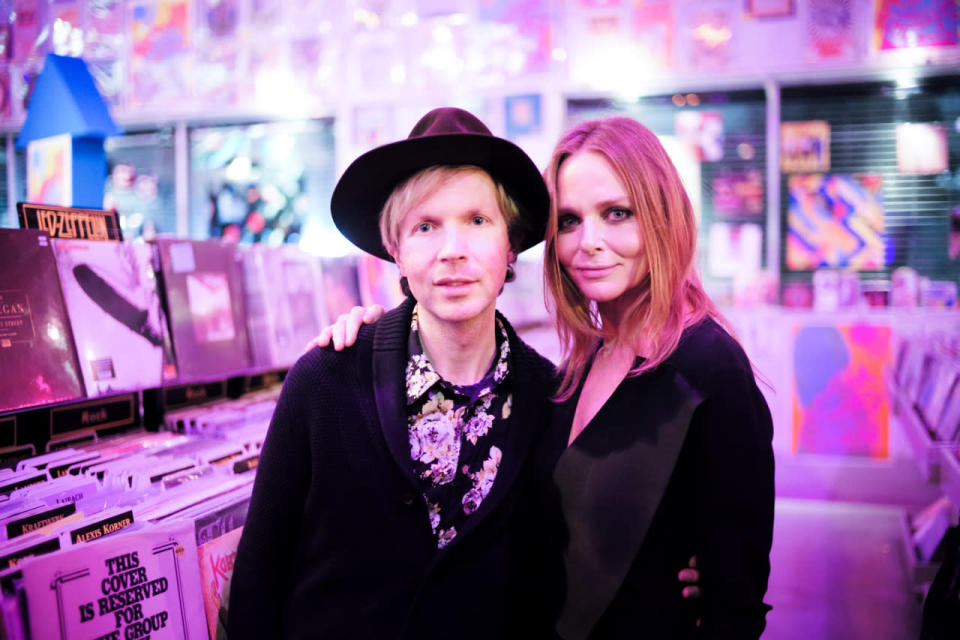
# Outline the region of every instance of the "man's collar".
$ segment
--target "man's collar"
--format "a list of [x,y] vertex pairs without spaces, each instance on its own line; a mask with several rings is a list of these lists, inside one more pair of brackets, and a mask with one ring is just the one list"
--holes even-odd
[[490,369],[477,384],[464,387],[447,382],[438,373],[423,348],[419,333],[418,306],[414,306],[410,326],[410,335],[408,343],[408,357],[406,369],[406,397],[408,405],[412,404],[437,383],[441,382],[453,391],[462,393],[479,398],[490,392],[505,379],[509,371],[509,357],[510,349],[508,336],[500,317],[496,318],[496,331],[497,357]]

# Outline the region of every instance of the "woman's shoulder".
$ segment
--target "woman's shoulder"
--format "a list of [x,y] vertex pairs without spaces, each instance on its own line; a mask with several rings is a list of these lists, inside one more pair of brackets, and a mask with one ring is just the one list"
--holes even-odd
[[727,376],[749,372],[752,378],[752,367],[743,349],[737,339],[712,317],[707,317],[686,329],[683,333],[676,349],[667,361],[688,379],[705,382],[718,380],[720,376]]

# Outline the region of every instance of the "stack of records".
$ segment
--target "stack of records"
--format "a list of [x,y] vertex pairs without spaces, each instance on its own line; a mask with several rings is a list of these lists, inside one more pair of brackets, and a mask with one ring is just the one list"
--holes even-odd
[[222,377],[247,371],[252,366],[246,327],[241,271],[234,246],[211,242],[202,242],[173,239],[159,239],[158,243],[175,352],[180,380],[193,381]]
[[16,229],[0,229],[0,412],[28,406],[71,400],[84,396],[84,392],[72,334],[61,292],[56,263],[49,238],[41,231]]
[[165,320],[163,315],[151,258],[152,248],[146,244],[77,240],[58,240],[53,240],[63,293],[68,310],[87,395],[92,396],[160,386],[162,379]]

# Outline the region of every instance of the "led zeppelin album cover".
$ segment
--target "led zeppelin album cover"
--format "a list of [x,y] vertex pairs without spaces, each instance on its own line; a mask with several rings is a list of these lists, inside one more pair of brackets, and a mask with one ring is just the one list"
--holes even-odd
[[38,230],[0,229],[0,412],[40,404],[76,399],[85,395],[70,325],[62,297],[55,258],[49,237]]
[[83,240],[53,239],[53,243],[64,297],[68,310],[87,395],[93,396],[133,389],[156,387],[160,385],[163,365],[163,316],[151,259],[151,247],[145,244]]
[[185,381],[223,377],[248,369],[251,365],[246,326],[241,271],[234,247],[211,241],[192,241],[164,238],[158,240],[169,317],[180,380]]

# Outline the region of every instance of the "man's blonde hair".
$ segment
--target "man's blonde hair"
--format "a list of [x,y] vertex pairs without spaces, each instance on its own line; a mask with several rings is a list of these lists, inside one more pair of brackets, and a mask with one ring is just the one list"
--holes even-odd
[[399,240],[399,226],[405,214],[420,203],[440,186],[451,179],[468,173],[481,172],[490,177],[494,185],[497,203],[507,225],[511,248],[517,254],[523,238],[519,207],[515,200],[508,194],[504,187],[484,170],[479,167],[471,165],[446,166],[439,165],[426,168],[414,174],[394,189],[381,210],[379,221],[381,240],[388,253],[395,256]]

